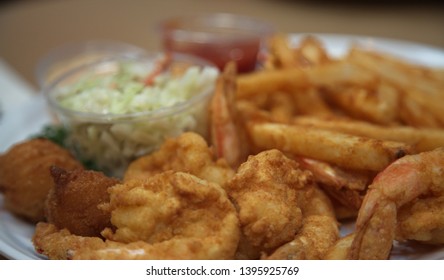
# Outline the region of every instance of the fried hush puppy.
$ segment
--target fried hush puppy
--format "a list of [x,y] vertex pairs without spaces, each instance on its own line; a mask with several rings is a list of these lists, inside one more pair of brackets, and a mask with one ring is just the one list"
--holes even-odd
[[67,170],[83,169],[82,164],[75,159],[67,150],[48,140],[44,139],[32,139],[16,144],[4,154],[0,155],[0,191],[4,196],[4,206],[11,212],[31,222],[44,221],[44,204],[48,193],[54,184],[50,171],[50,166],[58,166]]
[[99,206],[111,214],[111,220],[116,229],[107,228],[102,233],[106,240],[95,237],[83,237],[71,233],[66,229],[60,229],[52,224],[40,222],[37,226],[32,240],[36,250],[52,259],[229,259],[233,258],[238,244],[240,232],[237,214],[225,191],[217,184],[202,180],[191,174],[180,172],[167,171],[145,179],[134,179],[109,188],[110,201]]
[[111,227],[110,214],[98,208],[98,205],[109,201],[108,188],[120,182],[118,179],[106,177],[102,172],[87,170],[77,170],[69,171],[56,167],[51,167],[51,174],[54,180],[54,187],[50,190],[45,203],[45,215],[48,222],[53,224],[59,228],[65,228],[74,234],[82,236],[100,236],[100,232],[107,227]]

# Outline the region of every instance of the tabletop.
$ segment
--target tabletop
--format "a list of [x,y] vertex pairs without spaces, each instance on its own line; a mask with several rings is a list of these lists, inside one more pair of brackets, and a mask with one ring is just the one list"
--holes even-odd
[[230,0],[218,1],[196,0],[36,0],[9,0],[0,5],[0,56],[32,84],[36,85],[34,71],[38,59],[55,47],[68,42],[97,39],[108,39],[122,41],[148,49],[154,50],[160,47],[159,35],[156,28],[161,20],[174,15],[207,12],[225,12],[243,14],[269,21],[280,31],[293,33],[308,32],[352,34],[394,38],[422,43],[444,48],[444,4],[430,3],[426,0],[418,2],[393,0],[387,1],[329,1],[265,0]]
[[1,2],[0,7],[0,58],[10,65],[23,79],[36,88],[35,66],[39,59],[53,48],[66,43],[98,39],[116,40],[132,44],[148,50],[155,50],[161,47],[157,27],[160,21],[173,15],[209,12],[226,12],[246,15],[265,20],[273,24],[278,31],[289,33],[327,33],[360,35],[399,39],[425,44],[444,49],[444,5],[426,0],[413,2],[409,1],[327,1],[265,0],[229,0],[219,1],[197,0],[35,0],[10,0]]

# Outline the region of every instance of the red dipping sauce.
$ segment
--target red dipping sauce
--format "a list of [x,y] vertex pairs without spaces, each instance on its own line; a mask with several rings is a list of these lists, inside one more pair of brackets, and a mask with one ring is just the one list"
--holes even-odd
[[263,47],[265,39],[272,34],[273,30],[272,26],[267,23],[252,18],[230,14],[206,14],[206,15],[172,18],[162,23],[163,44],[164,50],[191,54],[209,60],[222,69],[227,62],[234,60],[237,64],[239,72],[249,72],[256,68],[259,53]]

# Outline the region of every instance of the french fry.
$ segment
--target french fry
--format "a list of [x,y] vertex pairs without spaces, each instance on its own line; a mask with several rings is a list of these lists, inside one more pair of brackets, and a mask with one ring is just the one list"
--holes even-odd
[[[413,88],[406,88],[404,92],[404,96],[403,101],[410,106],[410,110],[414,106],[418,110],[423,111],[415,116],[419,121],[420,126],[427,127],[443,127],[444,123],[444,111],[443,109],[444,99],[438,98],[433,98],[426,95],[420,92]],[[444,94],[444,87],[443,89],[443,96]]]
[[334,115],[332,108],[328,105],[326,101],[323,97],[320,89],[316,87],[310,87],[310,88],[297,91],[292,93],[293,99],[292,105],[295,107],[297,114],[301,115],[324,116],[330,116]]
[[340,108],[349,116],[380,124],[392,124],[397,122],[399,118],[399,103],[400,93],[393,87],[384,83],[380,83],[373,88],[358,86],[340,86],[326,91],[326,95],[329,100]]
[[290,47],[287,36],[284,34],[280,33],[270,38],[269,46],[269,50],[273,59],[273,67],[283,69],[290,68],[294,68],[297,64],[295,55],[295,51]]
[[273,119],[278,122],[288,122],[295,116],[297,109],[295,105],[294,107],[293,96],[286,92],[278,92],[270,95],[269,109],[268,109],[273,116]]
[[260,150],[271,149],[275,148],[294,155],[311,158],[332,163],[345,168],[351,169],[362,170],[381,171],[393,161],[405,155],[413,152],[413,148],[409,144],[391,141],[384,141],[375,139],[356,136],[318,128],[295,125],[271,123],[247,123],[248,134],[254,148]]
[[307,76],[311,85],[318,86],[330,87],[338,85],[351,85],[370,86],[376,83],[377,79],[376,75],[355,63],[348,61],[337,61],[327,64],[321,65],[317,67],[306,69]]
[[299,63],[298,67],[310,66],[315,66],[327,63],[332,61],[327,52],[323,46],[320,40],[313,36],[308,35],[301,40],[299,47],[295,49],[296,59]]
[[264,70],[238,76],[237,81],[237,99],[247,99],[259,94],[268,94],[280,91],[288,92],[292,92],[299,89],[306,88],[310,85],[305,71],[298,69],[281,69],[277,70]]
[[440,122],[432,112],[427,107],[420,103],[415,100],[416,94],[412,94],[412,91],[408,91],[404,93],[404,97],[401,99],[400,106],[400,119],[406,124],[414,127],[431,128],[442,128],[442,124]]
[[444,98],[442,95],[442,84],[431,78],[423,71],[419,71],[417,66],[414,66],[405,62],[395,59],[391,56],[380,53],[373,52],[355,48],[352,48],[348,54],[347,59],[373,72],[378,74],[381,78],[386,80],[403,89],[412,88],[424,94],[428,97]]
[[426,75],[430,76],[431,78],[440,83],[441,83],[442,87],[444,87],[444,69],[426,69],[428,70],[423,70],[428,73]]
[[296,49],[292,47],[286,35],[279,33],[274,36],[270,39],[268,44],[269,48],[269,55],[265,63],[267,69],[279,69],[300,68],[302,69],[311,67],[330,62],[331,60],[319,40],[313,36],[305,36]]
[[442,105],[444,101],[444,85],[440,79],[439,70],[428,70],[421,67],[405,63],[393,58],[390,56],[358,49],[352,49],[349,54],[349,59],[369,70],[374,72],[382,79],[398,87],[403,93],[403,99],[401,108],[404,110],[401,114],[402,120],[411,125],[423,127],[441,127],[444,123],[444,113],[442,109]]
[[267,70],[259,71],[247,74],[240,75],[237,79],[237,98],[242,99],[249,98],[257,94],[267,94],[279,91],[292,92],[313,86],[320,87],[324,86],[328,87],[332,87],[336,85],[355,85],[370,86],[376,82],[376,76],[358,65],[347,62],[339,61],[303,70],[296,68],[287,69]]
[[322,118],[302,116],[299,116],[292,119],[295,124],[324,129],[360,136],[383,140],[402,142],[413,146],[416,151],[420,152],[432,150],[439,147],[444,146],[444,130],[440,129],[421,129],[408,126],[387,126],[377,125],[362,121],[352,119],[334,118]]

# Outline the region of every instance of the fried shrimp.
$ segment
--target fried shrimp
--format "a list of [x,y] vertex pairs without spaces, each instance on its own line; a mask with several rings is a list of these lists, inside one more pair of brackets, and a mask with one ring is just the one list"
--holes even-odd
[[54,184],[50,172],[50,166],[58,166],[67,170],[82,169],[82,164],[75,159],[68,151],[48,140],[44,139],[32,139],[16,144],[4,154],[0,156],[0,190],[4,195],[4,203],[6,209],[32,222],[42,221],[45,219],[44,214],[44,205],[47,194]]
[[[400,208],[408,204],[431,199],[438,201],[442,198],[444,183],[444,147],[432,151],[403,157],[390,165],[383,171],[376,176],[365,197],[356,222],[355,236],[347,258],[354,259],[388,259],[396,232],[396,225],[399,220],[398,215]],[[427,216],[414,214],[410,217],[420,224],[428,223],[433,226],[424,227],[429,233],[421,233],[422,237],[428,236],[423,241],[431,240],[436,241],[441,240],[443,231],[442,211],[441,207],[437,222],[431,212]],[[433,210],[422,207],[418,207],[422,213]],[[400,214],[401,221],[407,221],[406,217]],[[417,219],[427,219],[422,221]],[[436,239],[434,234],[438,235]]]
[[158,173],[169,170],[185,172],[192,174],[200,178],[223,185],[227,181],[234,176],[234,171],[228,165],[224,159],[216,160],[211,149],[208,146],[204,138],[196,133],[190,132],[186,132],[175,138],[167,139],[160,149],[152,154],[140,157],[130,164],[124,176],[124,181],[137,178],[148,178]]
[[339,239],[328,251],[325,255],[323,259],[328,260],[343,260],[347,259],[351,246],[355,236],[353,232]]
[[237,259],[258,259],[263,252],[268,253],[285,243],[293,239],[295,234],[302,227],[302,214],[298,204],[297,190],[302,188],[311,183],[312,178],[310,173],[299,169],[296,162],[288,158],[278,150],[269,150],[249,157],[247,161],[240,166],[234,178],[227,183],[226,190],[238,210],[242,232],[241,239],[237,254]]
[[300,231],[299,230],[291,241],[281,246],[269,256],[263,255],[262,259],[290,259],[297,260],[305,259],[316,260],[323,259],[325,255],[336,242],[339,237],[339,225],[335,217],[335,212],[332,204],[328,196],[314,184],[309,184],[305,188],[298,191],[299,196],[298,203],[303,216],[303,225]]
[[444,244],[444,188],[440,192],[438,197],[418,199],[412,203],[409,203],[401,207],[398,211],[397,223],[395,235],[395,239],[399,241],[413,240],[429,244]]
[[65,228],[73,234],[83,236],[100,236],[101,231],[107,227],[111,227],[110,214],[98,208],[98,205],[109,201],[108,188],[120,182],[118,179],[106,177],[103,173],[90,170],[79,170],[69,171],[56,167],[51,167],[51,175],[53,176],[55,185],[49,192],[48,196],[45,203],[45,215],[47,222],[51,223],[61,229]]
[[319,260],[324,258],[324,256],[337,240],[339,235],[338,225],[336,221],[333,217],[318,215],[312,215],[305,218],[301,230],[297,233],[296,238],[280,247],[268,257],[263,257],[264,259],[273,260],[285,259],[288,260]]
[[67,260],[73,258],[73,253],[83,248],[98,249],[104,247],[105,242],[100,237],[85,237],[71,234],[68,229],[58,229],[55,225],[44,222],[39,222],[36,226],[35,232],[32,238],[33,245],[37,253],[42,254],[53,260]]
[[346,171],[338,167],[328,163],[312,159],[300,157],[295,157],[295,160],[300,164],[302,168],[306,169],[313,173],[316,181],[320,186],[324,190],[332,197],[345,206],[355,210],[359,209],[362,202],[361,193],[364,193],[369,183],[371,176],[362,170],[361,172],[355,171]]
[[226,65],[222,74],[217,81],[215,91],[210,104],[210,117],[211,123],[210,127],[211,137],[211,143],[215,150],[217,158],[224,158],[232,168],[237,169],[241,163],[245,161],[248,155],[248,150],[246,140],[247,136],[245,132],[244,125],[235,101],[237,88],[236,81],[237,71],[236,64],[233,62]]
[[134,179],[114,186],[109,189],[110,201],[102,205],[103,209],[111,213],[111,220],[116,229],[107,228],[102,233],[106,240],[94,237],[83,237],[71,234],[68,230],[60,230],[52,225],[44,224],[38,225],[33,241],[37,250],[52,259],[233,259],[238,244],[240,232],[238,219],[236,211],[225,192],[219,185],[202,180],[190,174],[180,172],[166,171],[145,180]]

